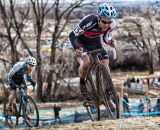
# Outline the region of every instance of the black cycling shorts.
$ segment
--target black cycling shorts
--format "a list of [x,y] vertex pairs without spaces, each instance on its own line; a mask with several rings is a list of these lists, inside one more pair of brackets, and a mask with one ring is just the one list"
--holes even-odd
[[10,90],[16,90],[16,85],[20,86],[20,85],[24,84],[25,86],[26,83],[24,77],[22,76],[16,77],[18,76],[14,76],[12,77],[14,84],[10,83],[9,82]]
[[[85,44],[81,43],[80,44],[84,51],[84,52],[87,51],[92,51],[97,49],[101,49],[102,47],[101,48],[101,43],[99,43],[95,42],[97,43],[92,43],[88,44],[90,43]],[[109,56],[107,51],[106,50],[102,50],[104,51],[100,52],[102,59],[101,57],[102,61],[104,59],[109,59]]]

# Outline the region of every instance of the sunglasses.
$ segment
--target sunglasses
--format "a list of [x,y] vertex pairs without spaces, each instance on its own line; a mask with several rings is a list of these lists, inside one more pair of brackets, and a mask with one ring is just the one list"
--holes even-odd
[[29,64],[28,64],[32,69],[34,66]]
[[100,19],[101,23],[106,24],[111,24],[113,22],[111,21],[105,21],[101,19],[101,21]]

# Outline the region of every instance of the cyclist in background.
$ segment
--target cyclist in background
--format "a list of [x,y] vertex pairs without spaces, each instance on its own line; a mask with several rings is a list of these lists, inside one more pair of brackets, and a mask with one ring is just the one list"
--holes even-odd
[[[9,72],[8,76],[8,80],[10,88],[10,95],[8,101],[8,114],[12,115],[13,114],[12,109],[12,103],[14,99],[16,96],[16,88],[17,84],[19,87],[21,84],[25,85],[26,83],[26,78],[34,87],[36,83],[31,77],[31,74],[34,67],[36,66],[37,62],[35,58],[30,56],[28,56],[25,60],[25,62],[18,62],[13,66]],[[25,91],[25,93],[28,94],[28,90],[26,86]]]
[[[77,59],[80,63],[80,57],[83,61],[83,65],[80,66],[78,70],[80,78],[80,88],[82,96],[84,99],[85,100],[90,100],[88,92],[85,86],[85,79],[84,79],[88,68],[90,64],[89,58],[88,55],[83,56],[83,58],[81,58],[81,56],[82,52],[95,50],[97,49],[101,49],[102,47],[101,39],[100,36],[102,36],[104,42],[112,47],[114,47],[114,40],[112,40],[111,34],[113,29],[116,27],[116,21],[112,18],[116,17],[116,11],[114,7],[109,4],[105,3],[103,3],[99,5],[98,10],[98,16],[93,14],[89,15],[88,15],[81,20],[81,21],[73,30],[69,35],[69,39],[70,39],[72,45],[76,52]],[[103,64],[108,65],[109,63],[109,59],[108,54],[105,50],[101,52],[101,54],[103,59],[101,61]]]

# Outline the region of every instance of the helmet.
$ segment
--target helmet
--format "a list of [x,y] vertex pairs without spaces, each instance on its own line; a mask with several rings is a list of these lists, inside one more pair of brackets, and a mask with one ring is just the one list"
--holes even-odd
[[37,62],[35,58],[30,56],[29,55],[26,59],[26,63],[33,66],[36,66]]
[[99,5],[98,12],[98,16],[101,18],[111,18],[116,17],[116,11],[114,7],[106,3],[103,3]]

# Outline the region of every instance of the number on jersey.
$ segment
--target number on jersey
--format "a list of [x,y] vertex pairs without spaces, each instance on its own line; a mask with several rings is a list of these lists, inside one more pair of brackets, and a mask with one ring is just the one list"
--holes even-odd
[[85,31],[83,30],[78,26],[76,26],[73,31],[76,36],[80,35],[81,34]]

